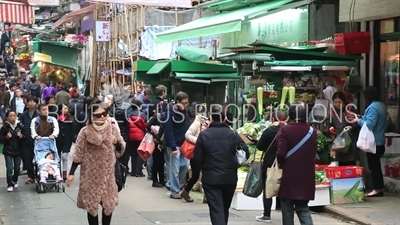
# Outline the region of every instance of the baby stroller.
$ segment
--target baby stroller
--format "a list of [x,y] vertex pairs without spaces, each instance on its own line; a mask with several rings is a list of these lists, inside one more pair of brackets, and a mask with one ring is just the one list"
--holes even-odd
[[49,174],[47,178],[45,183],[40,182],[41,177],[40,176],[40,170],[43,165],[39,165],[39,161],[44,158],[50,153],[54,153],[54,160],[57,164],[57,169],[60,170],[60,158],[57,149],[55,140],[51,139],[47,137],[42,137],[41,139],[35,140],[34,147],[34,159],[33,161],[35,169],[36,181],[36,191],[39,193],[46,193],[46,190],[50,190],[54,188],[58,192],[62,191],[65,192],[65,187],[62,181],[57,181],[53,175]]

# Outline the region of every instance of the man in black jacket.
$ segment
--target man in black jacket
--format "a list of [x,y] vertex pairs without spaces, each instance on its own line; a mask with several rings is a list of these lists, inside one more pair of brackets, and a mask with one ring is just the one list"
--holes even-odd
[[[159,85],[155,87],[155,93],[157,97],[155,99],[151,100],[149,104],[147,104],[147,108],[145,113],[147,114],[147,120],[149,121],[152,116],[158,112],[162,113],[167,106],[167,103],[163,101],[167,94],[167,87],[163,85]],[[153,179],[152,175],[153,167],[156,171],[161,172],[159,171],[164,171],[164,163],[165,163],[163,154],[158,154],[161,152],[158,152],[154,154],[148,159],[146,163],[146,167],[148,175],[149,180]],[[147,93],[145,89],[145,94],[149,93],[148,92]]]
[[38,102],[39,104],[39,99],[35,97],[32,97],[27,100],[28,106],[28,110],[25,111],[20,117],[20,121],[23,125],[23,131],[25,135],[25,139],[22,145],[23,157],[23,163],[24,167],[27,171],[28,176],[28,180],[24,183],[28,184],[36,182],[35,181],[34,167],[32,161],[34,156],[33,145],[34,142],[31,136],[31,125],[32,119],[36,118],[38,116],[37,107]]
[[246,157],[249,158],[249,152],[247,146],[237,133],[233,132],[230,128],[224,121],[226,117],[222,106],[212,106],[210,114],[211,123],[208,129],[200,132],[195,146],[194,155],[194,160],[200,165],[202,173],[202,184],[207,200],[209,207],[211,223],[214,225],[228,225],[229,209],[235,192],[238,179],[237,173],[236,148],[241,147],[246,153]]

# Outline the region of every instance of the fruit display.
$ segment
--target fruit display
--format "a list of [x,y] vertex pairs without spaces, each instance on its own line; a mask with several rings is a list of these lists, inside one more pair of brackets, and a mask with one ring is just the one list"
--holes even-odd
[[314,104],[316,99],[316,95],[312,93],[305,93],[307,92],[295,96],[295,101],[305,102],[307,104]]
[[28,57],[30,58],[31,57],[29,53],[22,53],[18,55],[15,60],[17,61],[21,61]]
[[278,92],[272,92],[269,94],[269,98],[278,98]]

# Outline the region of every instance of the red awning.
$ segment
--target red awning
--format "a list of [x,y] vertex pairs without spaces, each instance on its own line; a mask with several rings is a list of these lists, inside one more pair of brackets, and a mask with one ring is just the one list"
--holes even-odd
[[32,6],[22,3],[6,1],[0,1],[0,22],[18,24],[33,24],[34,22],[34,6]]
[[52,25],[52,29],[55,29],[62,25],[66,23],[77,21],[83,18],[84,17],[89,15],[93,13],[95,7],[93,6],[95,5],[91,5],[75,11],[73,11],[65,15],[57,21]]

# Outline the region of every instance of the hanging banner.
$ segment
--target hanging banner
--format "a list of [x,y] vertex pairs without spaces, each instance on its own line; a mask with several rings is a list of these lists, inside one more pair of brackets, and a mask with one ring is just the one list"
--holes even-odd
[[28,0],[28,2],[30,5],[41,6],[58,6],[60,5],[60,1],[58,0]]
[[135,5],[144,6],[165,7],[171,7],[188,8],[192,8],[192,0],[90,0],[88,1],[95,2],[104,2],[118,4]]
[[110,40],[110,21],[95,21],[96,41],[99,42],[109,42]]

